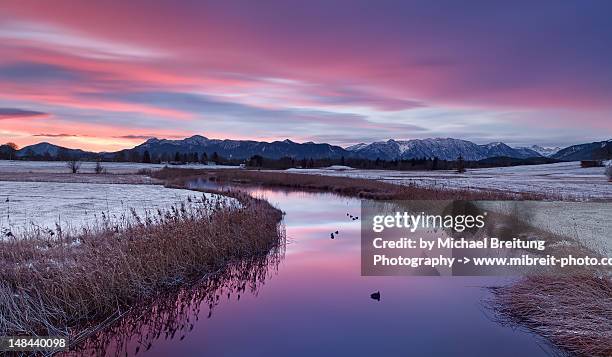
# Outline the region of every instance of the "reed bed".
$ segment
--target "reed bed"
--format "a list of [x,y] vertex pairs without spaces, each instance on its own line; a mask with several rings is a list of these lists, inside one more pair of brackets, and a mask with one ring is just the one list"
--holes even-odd
[[220,170],[166,168],[151,173],[152,178],[173,182],[183,182],[187,178],[203,178],[221,184],[266,186],[293,189],[333,192],[341,195],[378,200],[541,200],[555,198],[548,195],[529,193],[518,193],[488,190],[455,189],[432,187],[423,187],[415,185],[401,185],[369,179],[280,172],[226,169]]
[[114,356],[118,357],[148,351],[157,341],[167,339],[184,339],[192,330],[199,319],[205,316],[212,318],[215,307],[223,300],[239,300],[244,295],[257,295],[260,288],[278,271],[278,267],[284,256],[284,245],[275,246],[267,255],[259,255],[235,261],[216,272],[208,274],[192,285],[188,285],[161,295],[150,304],[137,306],[116,322],[85,339],[67,356],[97,355]]
[[493,296],[489,304],[497,312],[501,322],[524,327],[545,338],[564,352],[577,356],[612,356],[612,279],[608,276],[583,275],[558,277],[544,276],[534,276],[526,277],[512,285],[492,288]]
[[202,197],[169,209],[140,217],[134,213],[132,219],[114,222],[107,218],[96,226],[83,228],[78,232],[47,231],[39,230],[29,232],[24,236],[0,241],[0,335],[20,335],[82,336],[84,332],[93,331],[104,322],[123,315],[133,307],[220,269],[234,260],[267,253],[281,242],[283,235],[281,225],[282,213],[265,201],[241,193],[223,192],[232,199]]

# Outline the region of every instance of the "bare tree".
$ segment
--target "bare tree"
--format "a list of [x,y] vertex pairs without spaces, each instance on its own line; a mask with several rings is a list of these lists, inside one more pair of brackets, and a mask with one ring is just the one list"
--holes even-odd
[[67,161],[67,166],[71,171],[74,174],[78,173],[78,170],[79,172],[81,166],[81,162],[75,159],[70,159],[72,160]]
[[94,170],[96,174],[101,174],[106,173],[106,170],[102,165],[100,161],[97,161]]

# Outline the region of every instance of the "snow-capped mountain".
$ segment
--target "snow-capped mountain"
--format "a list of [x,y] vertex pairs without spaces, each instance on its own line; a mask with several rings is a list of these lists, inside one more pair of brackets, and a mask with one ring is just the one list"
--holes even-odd
[[574,145],[560,150],[551,156],[552,158],[569,161],[580,160],[599,160],[612,158],[612,138],[611,140]]
[[559,147],[544,147],[537,145],[533,145],[533,146],[526,148],[528,147],[515,148],[518,149],[527,149],[532,150],[538,153],[543,156],[548,157],[552,156],[552,155],[561,150],[561,148]]
[[385,141],[375,142],[371,144],[360,144],[345,148],[349,151],[357,152],[361,156],[370,158],[371,159],[378,158],[386,160],[424,158],[431,158],[436,157],[443,160],[455,160],[460,156],[466,160],[475,161],[492,157],[505,157],[520,158],[537,157],[541,156],[535,151],[524,149],[518,149],[512,148],[504,143],[498,142],[482,145],[476,144],[470,141],[451,138],[431,138],[427,139],[416,139],[404,141],[391,140]]
[[500,157],[523,158],[538,157],[543,156],[535,151],[525,147],[513,148],[502,142],[495,142],[479,146],[486,150],[485,156],[490,157]]
[[519,156],[519,158],[523,158],[543,157],[547,157],[539,153],[539,152],[527,147],[513,147],[512,149],[519,153],[523,157]]
[[97,153],[67,148],[44,142],[24,147],[16,152],[17,158],[56,159],[64,160],[71,158],[86,159],[139,160],[147,150],[152,158],[172,161],[176,154],[207,154],[210,158],[215,152],[222,157],[241,160],[257,155],[272,159],[291,157],[296,159],[351,158],[358,158],[374,160],[378,158],[383,160],[435,158],[452,161],[461,156],[464,160],[473,161],[499,157],[521,159],[548,156],[553,159],[569,161],[595,159],[612,159],[612,140],[575,145],[550,154],[558,148],[544,148],[536,145],[529,147],[511,147],[502,142],[497,142],[481,145],[465,140],[450,138],[439,138],[379,141],[368,144],[362,143],[345,148],[324,143],[315,143],[311,142],[299,143],[288,140],[268,142],[245,140],[210,139],[200,135],[195,135],[184,139],[174,140],[152,138],[133,148],[115,152]]

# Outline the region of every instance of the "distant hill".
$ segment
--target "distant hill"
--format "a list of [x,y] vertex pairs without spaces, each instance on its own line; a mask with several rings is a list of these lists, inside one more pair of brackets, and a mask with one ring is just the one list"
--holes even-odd
[[19,158],[42,159],[91,159],[97,157],[97,153],[85,151],[84,150],[67,148],[46,142],[42,142],[32,145],[26,146],[16,152],[16,157]]
[[165,157],[171,160],[176,153],[183,154],[196,153],[200,155],[206,152],[209,157],[216,152],[219,156],[230,159],[247,159],[255,155],[273,159],[279,159],[283,157],[290,157],[296,159],[316,159],[329,158],[338,159],[344,156],[348,158],[357,156],[356,154],[346,150],[341,147],[328,144],[319,144],[311,142],[297,143],[290,140],[267,142],[244,140],[233,140],[209,139],[203,136],[197,135],[181,140],[171,140],[152,138],[132,149],[124,150],[125,154],[130,155],[133,151],[142,156],[146,150],[153,157]]
[[550,156],[553,158],[566,161],[587,160],[599,160],[612,159],[612,140],[605,141],[595,142],[590,143],[574,145],[561,150]]

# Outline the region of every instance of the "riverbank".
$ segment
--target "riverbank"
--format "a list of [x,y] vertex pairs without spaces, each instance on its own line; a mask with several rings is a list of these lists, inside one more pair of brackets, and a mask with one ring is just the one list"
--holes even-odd
[[334,193],[347,196],[378,200],[535,200],[554,199],[554,195],[547,195],[532,193],[512,193],[494,190],[479,190],[424,187],[413,185],[400,185],[369,179],[334,176],[327,176],[282,172],[227,169],[223,170],[186,169],[165,168],[151,173],[151,177],[168,182],[181,183],[191,179],[204,179],[222,185],[271,187]]
[[582,356],[612,356],[612,278],[607,275],[600,277],[589,275],[582,276],[542,277],[534,276],[525,278],[512,285],[492,288],[494,298],[490,302],[493,308],[499,315],[503,324],[509,323],[515,326],[523,327],[545,338],[553,344],[571,355]]
[[167,210],[144,216],[133,215],[130,219],[118,222],[106,219],[97,226],[71,232],[56,230],[31,230],[23,237],[4,237],[0,244],[0,335],[35,335],[68,336],[72,339],[96,330],[99,325],[165,292],[189,283],[219,269],[233,261],[266,253],[283,241],[285,234],[278,228],[283,214],[267,202],[244,194],[224,192],[225,197],[212,199],[198,198]]

